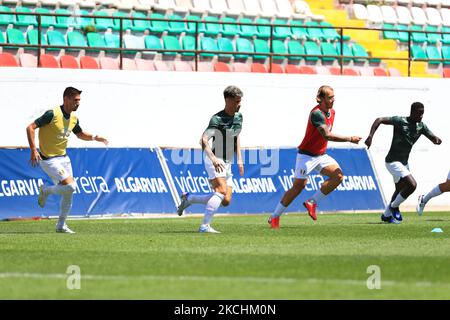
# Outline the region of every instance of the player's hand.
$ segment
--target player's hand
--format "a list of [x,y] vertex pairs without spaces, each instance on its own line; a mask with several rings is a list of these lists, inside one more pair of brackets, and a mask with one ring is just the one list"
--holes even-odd
[[358,144],[362,138],[363,137],[355,136],[351,136],[351,138],[350,142],[356,144]]
[[213,165],[214,165],[215,171],[220,173],[221,172],[224,170],[225,170],[225,163],[223,161],[216,158],[215,157],[212,161]]
[[242,162],[238,162],[238,165],[240,176],[244,176],[244,166]]
[[31,166],[36,167],[38,164],[42,159],[38,151],[36,150],[31,150],[30,160]]
[[442,142],[443,141],[439,138],[437,136],[434,143],[437,145],[440,145]]
[[105,138],[98,136],[96,137],[96,141],[104,143],[106,146],[109,144],[109,141]]
[[372,143],[372,137],[370,136],[365,140],[365,144],[367,147],[369,149]]

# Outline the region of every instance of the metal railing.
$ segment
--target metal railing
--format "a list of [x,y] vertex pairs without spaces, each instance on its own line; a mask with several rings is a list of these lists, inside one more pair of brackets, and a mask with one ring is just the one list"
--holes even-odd
[[[417,61],[425,62],[438,61],[444,63],[448,61],[450,65],[450,59],[419,59],[413,58],[411,53],[412,39],[412,33],[437,34],[443,35],[450,34],[449,32],[389,29],[381,28],[372,28],[352,27],[316,26],[281,24],[270,24],[243,22],[231,22],[179,19],[145,18],[114,16],[102,15],[104,16],[90,15],[64,14],[48,13],[0,12],[0,15],[33,16],[37,17],[38,44],[30,44],[0,43],[0,47],[16,48],[27,48],[36,49],[37,53],[37,67],[40,66],[41,49],[58,49],[96,51],[114,52],[119,52],[119,68],[123,69],[123,63],[124,53],[130,51],[137,52],[150,53],[155,52],[163,54],[166,52],[187,53],[194,53],[195,71],[198,71],[199,56],[203,54],[232,55],[245,55],[252,56],[263,55],[269,57],[269,72],[272,72],[272,68],[274,57],[293,58],[333,58],[338,60],[341,75],[343,74],[344,64],[344,60],[389,60],[408,61],[408,77],[411,77],[411,63]],[[42,16],[60,17],[71,17],[77,19],[83,18],[100,19],[119,20],[119,47],[66,46],[59,46],[42,44]],[[141,48],[125,48],[124,43],[124,20],[134,21],[135,20],[151,21],[180,22],[187,24],[195,24],[195,46],[194,50],[177,49],[173,48],[169,49]],[[199,50],[199,44],[200,36],[199,27],[200,23],[206,27],[207,24],[231,25],[238,26],[246,25],[256,27],[261,26],[270,28],[270,35],[268,39],[269,52],[262,52],[220,51],[222,50],[213,51]],[[274,30],[278,27],[284,28],[323,29],[332,29],[336,30],[339,36],[338,43],[341,54],[336,55],[316,54],[300,54],[278,53],[273,53]],[[408,40],[407,44],[408,54],[408,58],[381,56],[365,56],[343,55],[344,51],[344,30],[380,31],[378,32],[389,31],[408,33]],[[68,26],[74,28],[74,30],[82,30],[79,25]],[[293,38],[296,40],[307,40],[305,39],[299,39]]]

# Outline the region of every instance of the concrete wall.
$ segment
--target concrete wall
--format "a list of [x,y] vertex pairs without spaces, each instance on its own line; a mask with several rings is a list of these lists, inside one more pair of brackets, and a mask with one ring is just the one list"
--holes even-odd
[[[449,170],[449,154],[450,128],[448,124],[448,93],[450,81],[444,79],[361,77],[227,73],[142,72],[136,71],[28,69],[24,68],[0,68],[0,91],[1,97],[0,112],[0,146],[28,146],[25,130],[27,125],[49,108],[62,103],[62,92],[66,86],[75,86],[83,91],[81,105],[77,113],[84,131],[108,137],[111,147],[152,146],[197,147],[201,134],[207,125],[209,117],[224,107],[222,92],[225,86],[232,84],[240,86],[245,93],[241,110],[244,116],[244,124],[241,138],[243,147],[268,146],[297,146],[301,141],[305,131],[308,113],[315,104],[315,95],[320,85],[327,84],[335,87],[335,104],[336,116],[334,132],[346,135],[359,135],[366,138],[373,120],[380,116],[408,115],[411,102],[420,101],[425,104],[424,122],[444,141],[442,145],[435,146],[423,136],[414,146],[410,159],[410,168],[418,183],[418,189],[404,205],[414,206],[418,194],[426,191],[445,179]],[[388,199],[394,189],[393,181],[384,166],[384,158],[389,148],[392,136],[392,126],[381,126],[375,136],[371,152],[381,183]],[[429,206],[450,206],[449,195],[445,195],[432,200]],[[84,142],[73,137],[70,142],[71,147],[95,146],[93,142]],[[331,145],[346,145],[340,142]]]

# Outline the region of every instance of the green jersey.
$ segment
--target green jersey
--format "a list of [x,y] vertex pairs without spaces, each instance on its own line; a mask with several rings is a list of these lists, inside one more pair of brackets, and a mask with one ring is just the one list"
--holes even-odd
[[409,155],[412,147],[416,142],[422,134],[429,138],[434,135],[423,122],[415,123],[408,121],[407,117],[394,116],[390,118],[394,127],[394,131],[391,146],[389,151],[385,159],[387,163],[398,161],[405,165],[409,164],[408,163]]
[[209,124],[204,134],[213,139],[212,146],[212,150],[216,157],[223,159],[225,161],[232,161],[237,148],[237,138],[241,131],[242,127],[243,117],[241,113],[237,112],[232,116],[228,115],[224,110],[222,110],[211,117]]

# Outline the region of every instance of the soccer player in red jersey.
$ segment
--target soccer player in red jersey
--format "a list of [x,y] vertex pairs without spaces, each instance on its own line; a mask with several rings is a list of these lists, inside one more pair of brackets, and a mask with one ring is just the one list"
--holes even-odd
[[333,158],[326,154],[328,141],[359,143],[362,137],[356,136],[342,136],[331,132],[334,121],[335,113],[333,106],[335,100],[333,87],[325,86],[321,86],[318,91],[316,98],[318,105],[311,110],[309,117],[304,139],[298,148],[293,186],[285,193],[275,210],[269,219],[269,223],[272,228],[279,228],[279,219],[282,214],[296,197],[300,194],[307,184],[308,177],[314,170],[329,178],[323,183],[320,189],[309,199],[303,203],[307,210],[309,215],[313,220],[317,220],[316,211],[317,203],[336,188],[343,181],[343,174],[339,165]]

